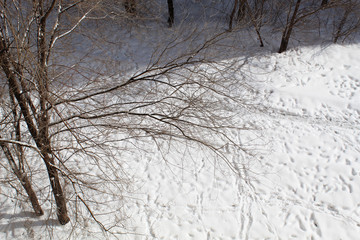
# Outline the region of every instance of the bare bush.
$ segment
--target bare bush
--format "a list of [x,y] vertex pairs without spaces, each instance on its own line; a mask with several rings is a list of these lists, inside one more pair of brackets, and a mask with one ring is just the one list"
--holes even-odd
[[336,8],[336,12],[335,16],[339,19],[335,19],[335,26],[333,36],[333,43],[337,43],[340,38],[343,38],[344,40],[354,33],[358,31],[359,31],[360,25],[360,2],[355,0],[350,0],[348,1],[342,1],[342,3]]

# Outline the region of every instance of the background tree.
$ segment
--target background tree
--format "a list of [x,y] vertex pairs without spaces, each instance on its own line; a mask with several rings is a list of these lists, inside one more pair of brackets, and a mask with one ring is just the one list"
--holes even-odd
[[296,20],[299,8],[300,8],[301,0],[297,0],[295,7],[291,15],[292,6],[290,6],[287,19],[287,22],[284,30],[283,33],[279,50],[279,53],[285,52],[288,46],[289,40],[295,24],[296,24]]
[[278,52],[281,53],[287,50],[290,38],[297,25],[304,22],[307,19],[317,14],[321,11],[326,9],[333,8],[343,4],[340,2],[336,2],[325,4],[326,5],[321,4],[320,6],[316,4],[312,1],[307,1],[297,0],[296,2],[290,1],[289,5],[289,9],[287,13],[286,22],[282,35],[280,46]]
[[169,28],[170,26],[171,28],[174,23],[174,9],[173,0],[167,0],[168,8],[169,15],[168,20]]
[[229,24],[229,28],[228,26],[229,31],[232,31],[234,16],[235,18],[235,13],[238,12],[239,14],[240,10],[240,7],[238,11],[239,0],[234,0],[234,4],[230,15]]
[[335,16],[342,16],[338,19],[337,23],[338,22],[335,26],[333,37],[333,42],[336,43],[338,42],[339,38],[343,37],[346,38],[352,33],[357,31],[360,27],[360,2],[355,0],[345,0],[340,3],[338,3],[338,5],[335,10]]

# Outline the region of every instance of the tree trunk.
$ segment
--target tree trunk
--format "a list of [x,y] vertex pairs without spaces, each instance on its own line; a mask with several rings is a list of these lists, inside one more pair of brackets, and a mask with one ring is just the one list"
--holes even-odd
[[[25,122],[31,135],[40,151],[43,159],[47,168],[50,181],[57,207],[57,213],[59,222],[63,225],[69,222],[70,220],[67,214],[66,201],[62,190],[57,171],[57,169],[54,164],[54,160],[52,157],[52,152],[48,135],[48,123],[49,117],[48,117],[45,103],[47,99],[46,79],[43,79],[45,73],[40,71],[40,81],[38,78],[40,101],[40,106],[41,110],[38,122],[38,129],[34,123],[33,118],[30,112],[30,108],[28,104],[28,99],[21,93],[21,89],[17,81],[15,72],[11,66],[10,61],[11,58],[7,49],[5,41],[0,31],[0,64],[7,78],[9,85],[9,89],[16,99],[20,107],[21,114],[24,116]],[[39,41],[41,46],[41,38]]]
[[251,8],[251,7],[248,2],[247,0],[244,0],[245,7],[247,8],[249,15],[251,19],[251,21],[254,27],[260,43],[260,47],[264,47],[264,45],[260,31],[260,26],[256,20]]
[[[301,2],[301,0],[297,0],[295,8],[291,18],[290,22],[287,22],[286,26],[283,33],[281,42],[280,47],[278,53],[281,53],[287,50],[288,45],[290,37],[294,27],[297,15]],[[291,7],[289,10],[290,13],[291,9]]]
[[341,35],[341,33],[346,22],[349,15],[351,11],[349,6],[347,6],[345,10],[344,14],[337,28],[337,30],[335,34],[333,42],[336,43],[337,43],[337,42]]
[[173,0],[167,0],[168,6],[168,11],[169,15],[168,20],[169,27],[172,27],[174,23],[174,11]]
[[58,174],[58,170],[54,164],[54,159],[47,153],[45,152],[48,150],[44,150],[44,153],[42,150],[42,154],[46,165],[49,178],[56,204],[57,210],[57,214],[59,222],[63,225],[67,224],[70,220],[68,216],[65,196],[62,189],[59,178]]
[[35,214],[39,216],[43,215],[43,211],[40,205],[37,197],[34,190],[33,190],[32,186],[28,177],[21,169],[16,163],[7,144],[3,142],[0,142],[0,145],[6,157],[7,158],[13,172],[19,180],[21,184],[25,190],[29,198],[31,204],[34,210]]
[[244,18],[246,15],[246,6],[245,1],[247,0],[241,0],[240,3],[237,14],[237,21],[239,22],[244,19]]
[[238,1],[240,0],[234,0],[234,6],[230,15],[229,24],[228,30],[231,31],[232,31],[233,20],[238,6]]

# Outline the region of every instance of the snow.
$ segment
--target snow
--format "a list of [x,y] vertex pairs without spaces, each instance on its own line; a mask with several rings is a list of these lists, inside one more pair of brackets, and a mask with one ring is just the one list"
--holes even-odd
[[[146,197],[136,204],[134,222],[136,226],[144,226],[135,229],[145,235],[136,239],[356,239],[360,233],[360,194],[360,147],[360,121],[357,97],[359,92],[360,45],[331,45],[327,47],[316,46],[291,50],[285,54],[270,54],[253,59],[252,68],[253,78],[261,80],[258,87],[263,91],[265,104],[270,107],[267,113],[259,113],[254,117],[263,123],[262,135],[270,144],[263,146],[264,155],[258,157],[264,161],[251,167],[251,184],[238,183],[234,176],[229,173],[219,171],[210,163],[196,154],[192,165],[187,162],[176,171],[170,171],[167,166],[157,165],[143,168],[143,161],[138,169],[140,175],[147,179],[141,190]],[[272,66],[267,74],[256,74],[266,68],[263,66]]]
[[[128,224],[133,227],[134,234],[126,234],[125,239],[303,239],[356,239],[360,233],[360,103],[360,45],[331,45],[323,49],[319,46],[295,49],[282,55],[273,53],[253,59],[253,78],[262,79],[260,87],[264,93],[264,101],[270,108],[269,113],[261,113],[257,116],[266,128],[262,130],[262,134],[271,144],[263,146],[264,155],[260,157],[264,162],[258,165],[254,165],[251,184],[239,183],[227,169],[218,170],[215,163],[207,161],[206,153],[197,152],[190,147],[184,149],[190,153],[169,153],[172,159],[187,157],[179,162],[164,164],[162,156],[156,146],[137,159],[136,167],[139,191],[135,194],[138,200],[128,206],[127,212],[131,215]],[[1,196],[0,239],[22,239],[26,231],[38,232],[38,228],[44,228],[45,220],[34,220],[29,213],[13,212],[12,201]],[[272,66],[268,74],[257,74],[265,65]],[[62,231],[62,227],[55,225],[53,231]],[[84,233],[81,238],[92,239]],[[60,240],[63,235],[56,235]]]
[[[129,159],[129,171],[135,179],[133,192],[124,208],[129,217],[123,223],[128,231],[116,237],[123,239],[221,239],[225,240],[240,239],[356,239],[360,237],[360,44],[341,45],[331,44],[293,48],[282,54],[267,52],[247,59],[247,72],[261,93],[263,104],[268,107],[266,111],[253,113],[252,118],[262,126],[260,143],[255,161],[244,162],[249,170],[243,172],[242,181],[219,159],[211,155],[208,151],[184,144],[179,146],[176,151],[163,151],[153,143],[142,146],[144,151],[124,154],[123,159]],[[90,239],[115,238],[115,236],[103,234],[91,220],[84,226],[74,231],[71,225],[59,226],[51,217],[51,206],[47,206],[45,217],[34,218],[30,212],[23,211],[14,199],[8,198],[3,192],[0,196],[0,239]],[[114,221],[111,217],[105,215],[100,219],[105,222]],[[113,208],[110,202],[105,208],[110,212]],[[237,159],[243,157],[240,153],[230,157]]]

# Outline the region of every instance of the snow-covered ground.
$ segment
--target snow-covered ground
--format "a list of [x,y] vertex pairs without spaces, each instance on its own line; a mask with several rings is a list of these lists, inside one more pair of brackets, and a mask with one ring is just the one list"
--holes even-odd
[[143,196],[134,208],[133,222],[137,227],[136,232],[144,235],[127,237],[131,239],[357,239],[360,235],[360,65],[360,45],[341,46],[336,44],[323,47],[298,48],[283,54],[271,54],[255,58],[248,64],[257,79],[262,79],[261,88],[264,93],[264,103],[270,107],[267,113],[260,113],[255,116],[254,121],[259,121],[263,127],[262,134],[268,144],[263,147],[263,156],[257,156],[263,162],[250,167],[250,184],[238,183],[235,177],[220,170],[197,154],[193,157],[195,161],[185,161],[186,167],[181,166],[174,173],[174,167],[167,166],[156,161],[157,157],[151,153],[140,162],[138,171],[146,180],[142,188]]
[[[116,239],[162,239],[166,240],[205,239],[209,240],[278,239],[322,239],[331,240],[360,239],[360,44],[346,45],[324,45],[293,48],[282,54],[272,53],[266,50],[254,57],[250,57],[242,68],[259,90],[265,110],[252,113],[253,120],[260,128],[258,145],[254,145],[256,157],[248,162],[244,161],[248,170],[242,172],[241,180],[223,164],[204,150],[180,144],[175,151],[160,150],[155,143],[142,146],[143,152],[126,153],[122,158],[128,161],[129,173],[134,175],[134,191],[126,197],[131,200],[125,204],[124,209],[128,217],[123,223],[127,230],[121,235],[111,235],[104,233],[90,219],[88,225],[75,229],[71,225],[59,226],[55,219],[49,218],[49,205],[44,217],[35,218],[15,200],[7,197],[5,192],[0,195],[0,239]],[[137,42],[128,42],[124,51],[137,51]],[[222,61],[244,61],[243,57],[236,59],[230,52],[232,59],[227,60],[221,55]],[[233,153],[230,159],[243,158],[241,154]],[[107,214],[99,218],[105,222],[111,221]],[[141,58],[144,52],[139,51],[137,56]],[[105,206],[111,212],[111,205]]]
[[[138,189],[132,196],[135,200],[125,206],[130,218],[126,223],[130,233],[119,237],[126,239],[336,239],[357,239],[360,234],[360,44],[344,46],[336,45],[295,48],[283,54],[273,53],[252,58],[247,65],[254,78],[261,80],[258,84],[264,98],[264,105],[269,107],[266,112],[254,113],[254,119],[263,127],[261,131],[264,143],[258,156],[259,161],[249,166],[249,183],[240,182],[228,169],[207,159],[206,152],[196,151],[190,147],[180,146],[177,153],[161,153],[155,145],[144,153],[137,155],[131,168],[136,169]],[[46,223],[51,225],[52,236],[57,239],[65,238],[70,232],[69,227],[58,226],[49,220],[32,218],[30,214],[14,208],[12,200],[1,196],[0,227],[0,239],[20,239],[33,235],[36,239],[47,231]],[[100,239],[103,235],[90,233],[94,230],[85,228],[75,239]],[[177,162],[165,162],[162,154],[169,154]]]
[[274,239],[278,238],[283,239],[358,239],[360,229],[360,197],[359,192],[360,168],[360,77],[360,49],[359,45],[341,46],[332,45],[325,47],[301,48],[287,52],[286,54],[269,56],[269,60],[265,60],[261,62],[276,70],[266,76],[268,80],[265,89],[271,92],[267,102],[279,111],[266,118],[269,128],[265,131],[272,144],[272,153],[265,157],[273,174],[265,175],[259,178],[255,188],[258,193],[259,201],[269,222],[268,233],[263,229],[267,221],[259,221],[261,214],[259,214],[249,230],[249,239]]

